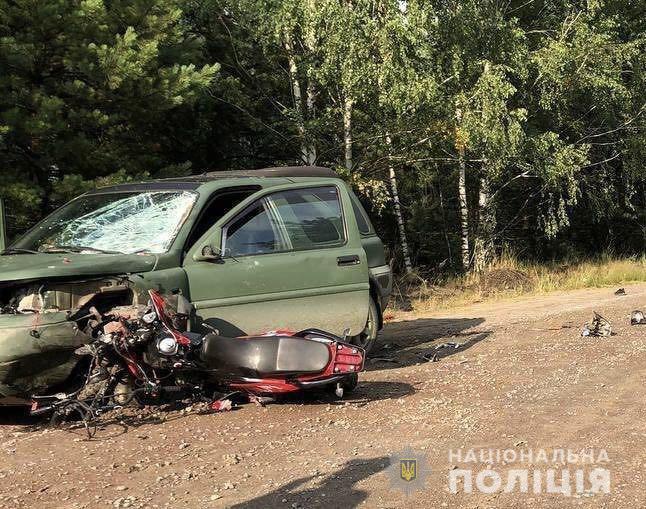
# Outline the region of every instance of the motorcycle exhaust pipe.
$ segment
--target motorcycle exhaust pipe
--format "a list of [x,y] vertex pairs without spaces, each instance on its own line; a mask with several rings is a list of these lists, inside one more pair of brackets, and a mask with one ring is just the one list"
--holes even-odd
[[340,375],[332,377],[321,380],[309,381],[304,381],[298,382],[298,385],[304,388],[318,387],[321,386],[328,385],[333,383],[337,383],[344,379],[348,375]]

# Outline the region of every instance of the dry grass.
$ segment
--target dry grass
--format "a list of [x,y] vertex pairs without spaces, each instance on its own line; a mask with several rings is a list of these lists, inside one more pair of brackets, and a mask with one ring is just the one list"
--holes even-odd
[[512,256],[506,255],[496,261],[483,274],[473,274],[452,278],[440,284],[435,284],[417,275],[400,280],[395,286],[393,306],[395,310],[406,311],[427,311],[442,310],[484,301],[515,297],[521,295],[544,294],[552,291],[611,286],[619,286],[625,283],[646,281],[646,256],[631,258],[618,258],[607,255],[595,260],[562,262],[545,264],[521,262]]

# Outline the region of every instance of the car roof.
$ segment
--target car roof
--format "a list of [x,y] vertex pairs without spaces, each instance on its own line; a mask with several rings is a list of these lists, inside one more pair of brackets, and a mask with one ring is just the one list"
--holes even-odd
[[[196,175],[154,180],[143,182],[121,184],[104,187],[91,191],[86,194],[101,194],[116,191],[122,192],[135,191],[164,190],[195,190],[204,185],[213,182],[219,182],[225,180],[232,180],[232,184],[245,183],[252,181],[259,182],[266,179],[274,179],[281,183],[293,178],[300,180],[304,178],[339,178],[338,174],[330,168],[311,166],[283,166],[281,167],[271,167],[252,170],[240,170],[207,172]],[[242,182],[234,182],[238,179]]]

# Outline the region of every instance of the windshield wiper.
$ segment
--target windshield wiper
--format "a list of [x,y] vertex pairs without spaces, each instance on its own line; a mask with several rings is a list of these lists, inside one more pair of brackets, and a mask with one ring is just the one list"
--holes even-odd
[[108,254],[125,254],[121,252],[114,250],[106,250],[98,248],[85,246],[61,245],[58,245],[47,248],[41,252],[54,253],[80,253],[84,251],[90,251],[95,253]]
[[0,255],[24,254],[39,254],[39,252],[34,250],[19,248],[8,248],[0,253]]

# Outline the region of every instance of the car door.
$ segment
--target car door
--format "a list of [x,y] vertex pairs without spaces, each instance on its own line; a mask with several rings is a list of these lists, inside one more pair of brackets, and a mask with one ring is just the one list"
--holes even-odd
[[339,334],[349,328],[352,335],[360,333],[364,328],[368,311],[369,285],[367,262],[347,193],[343,188],[334,184],[282,187],[278,190],[266,192],[243,209],[226,217],[203,240],[215,242],[224,256],[220,260],[209,262],[197,261],[188,256],[185,264],[192,301],[196,309],[197,319],[204,321],[224,334],[253,334],[278,329],[298,330],[310,327],[321,328]]

